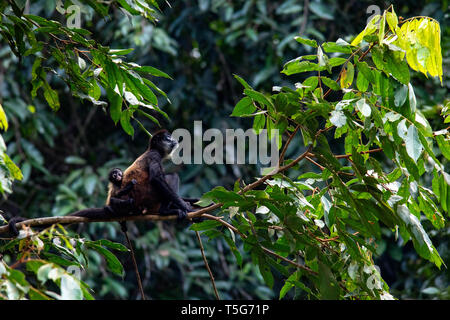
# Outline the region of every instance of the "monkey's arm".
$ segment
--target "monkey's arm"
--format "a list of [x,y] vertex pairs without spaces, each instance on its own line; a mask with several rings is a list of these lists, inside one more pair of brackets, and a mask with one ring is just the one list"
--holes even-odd
[[138,182],[134,179],[131,181],[123,188],[116,194],[116,197],[120,198],[121,196],[126,195],[131,192],[131,191],[134,187],[134,185]]

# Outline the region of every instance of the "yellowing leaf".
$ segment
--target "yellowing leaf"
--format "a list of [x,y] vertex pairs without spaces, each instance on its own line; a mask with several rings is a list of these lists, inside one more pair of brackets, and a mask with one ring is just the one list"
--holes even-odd
[[390,30],[394,33],[396,33],[398,29],[398,19],[396,14],[393,8],[392,7],[392,12],[386,12],[386,20],[389,26]]
[[364,36],[372,34],[377,30],[377,26],[376,25],[380,19],[382,17],[379,15],[375,15],[369,22],[365,28],[351,43],[352,46],[356,46],[363,40]]
[[385,29],[386,17],[386,11],[385,11],[380,21],[378,35],[379,45],[382,46],[382,42],[384,38]]
[[0,129],[3,129],[5,132],[8,128],[8,124],[6,115],[1,104],[0,105]]
[[353,64],[349,62],[346,67],[347,68],[344,68],[341,75],[340,82],[341,88],[346,88],[350,87],[353,81],[354,75],[354,68]]
[[442,64],[442,57],[440,41],[440,27],[437,21],[427,18],[423,18],[419,19],[415,19],[405,22],[396,32],[398,40],[394,43],[406,52],[406,58],[409,65],[412,69],[424,73],[427,77],[427,73],[434,77],[439,76],[442,85],[442,77],[443,73]]

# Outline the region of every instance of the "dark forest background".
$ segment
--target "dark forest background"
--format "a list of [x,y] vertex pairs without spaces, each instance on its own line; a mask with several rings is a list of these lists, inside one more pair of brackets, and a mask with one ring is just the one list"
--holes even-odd
[[[273,85],[283,86],[285,78],[280,72],[284,63],[300,55],[308,54],[307,47],[298,45],[292,38],[298,35],[320,41],[336,41],[339,37],[348,41],[362,30],[372,12],[366,13],[369,5],[378,5],[382,11],[392,3],[383,1],[327,1],[323,0],[249,1],[200,0],[196,1],[170,1],[170,7],[163,1],[159,21],[155,24],[141,17],[128,17],[118,9],[106,20],[97,16],[94,11],[82,12],[81,26],[94,32],[92,37],[112,48],[134,48],[127,58],[141,65],[152,65],[171,75],[174,80],[158,80],[157,85],[166,92],[170,100],[160,99],[160,106],[170,116],[171,122],[159,117],[162,126],[170,130],[185,128],[192,131],[194,120],[203,121],[203,129],[251,128],[245,119],[229,117],[237,101],[242,98],[242,88],[232,75],[239,74],[256,89],[270,92]],[[19,63],[6,44],[0,43],[0,97],[11,127],[4,135],[9,154],[25,175],[23,181],[14,183],[14,194],[0,201],[0,207],[7,218],[17,215],[32,217],[66,214],[83,208],[102,206],[106,197],[107,173],[111,167],[125,167],[146,148],[148,136],[136,126],[134,138],[126,134],[101,107],[93,107],[87,102],[72,97],[64,83],[57,78],[52,79],[52,87],[58,90],[62,108],[55,114],[42,99],[29,100],[31,67],[26,60]],[[145,288],[150,299],[213,299],[212,287],[193,232],[184,225],[145,222],[130,226]],[[379,250],[376,262],[393,295],[399,298],[450,298],[449,269],[440,270],[418,257],[410,243],[404,246],[386,236],[377,244]],[[260,299],[275,298],[283,282],[277,282],[273,291],[267,288],[255,265],[245,254],[241,269],[221,239],[203,243],[222,299]],[[444,63],[443,87],[437,79],[427,79],[422,74],[414,73],[412,78],[420,110],[431,115],[448,96],[450,82],[448,77],[450,36],[448,1],[394,1],[394,7],[398,15],[406,18],[421,15],[431,16],[440,22]],[[230,188],[238,178],[256,176],[259,168],[255,166],[223,165],[169,165],[167,169],[179,173],[182,183],[181,192],[184,196],[197,197],[219,185]],[[127,271],[124,279],[108,273],[99,255],[92,253],[87,274],[83,277],[95,291],[97,298],[135,298],[139,296],[129,254],[118,254]],[[124,243],[118,224],[96,223],[71,227],[76,232],[93,239],[105,238]],[[450,226],[447,220],[446,228],[431,231],[432,240],[446,264],[450,262],[449,242]],[[30,10],[35,14],[63,22],[65,18],[55,10],[55,1],[47,0],[33,3]],[[145,126],[151,133],[158,129],[155,123],[143,120]],[[344,146],[336,145],[334,150],[342,151]]]

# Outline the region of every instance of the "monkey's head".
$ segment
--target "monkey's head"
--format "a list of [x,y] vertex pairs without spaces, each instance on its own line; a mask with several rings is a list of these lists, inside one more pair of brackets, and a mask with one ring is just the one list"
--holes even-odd
[[122,182],[123,174],[122,170],[118,168],[113,168],[109,173],[108,178],[110,182],[119,187],[121,186]]
[[159,151],[163,158],[169,158],[173,150],[177,148],[178,144],[178,141],[173,138],[167,130],[160,130],[154,134],[150,141],[150,149],[157,150]]

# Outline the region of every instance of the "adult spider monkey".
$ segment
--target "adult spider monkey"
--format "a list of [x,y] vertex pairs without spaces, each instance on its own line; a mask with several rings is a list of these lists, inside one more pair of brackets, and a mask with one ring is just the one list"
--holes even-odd
[[157,212],[163,215],[169,215],[173,214],[177,215],[180,220],[186,217],[187,212],[192,210],[190,204],[182,199],[178,194],[178,179],[173,175],[166,175],[161,164],[163,160],[169,158],[173,150],[178,146],[178,142],[169,134],[167,130],[160,130],[150,139],[148,149],[132,163],[123,173],[123,184],[127,185],[131,181],[135,179],[137,183],[128,195],[120,196],[112,191],[108,197],[115,197],[123,200],[134,199],[135,213],[147,213]]
[[[148,149],[140,156],[121,174],[120,169],[113,169],[109,175],[110,184],[106,206],[102,208],[92,208],[83,210],[70,214],[72,216],[86,217],[96,219],[114,216],[123,216],[128,213],[133,214],[153,213],[157,212],[163,215],[177,215],[179,220],[185,218],[188,211],[192,210],[191,203],[197,202],[197,199],[189,199],[183,200],[178,194],[178,190],[179,180],[176,174],[168,175],[164,174],[161,162],[169,157],[173,150],[178,146],[178,142],[169,134],[167,130],[160,130],[150,139]],[[15,223],[27,220],[21,217],[15,217],[10,220],[9,225],[10,232],[17,235],[18,233]],[[122,185],[126,186],[122,189],[120,189]],[[119,178],[122,177],[121,184]]]
[[162,165],[162,161],[168,158],[174,149],[178,146],[178,142],[173,138],[167,130],[160,130],[153,135],[149,142],[147,150],[134,161],[122,174],[116,170],[111,171],[110,176],[110,182],[114,177],[122,176],[122,181],[120,185],[125,185],[125,192],[119,188],[119,184],[115,185],[110,186],[106,203],[112,210],[99,208],[87,209],[77,212],[71,215],[93,218],[97,218],[110,217],[111,215],[122,216],[126,214],[126,210],[130,214],[158,213],[162,215],[177,215],[179,219],[185,218],[188,211],[192,210],[190,203],[196,202],[198,199],[189,199],[183,200],[178,194],[178,190],[179,180],[177,174],[165,175]]

